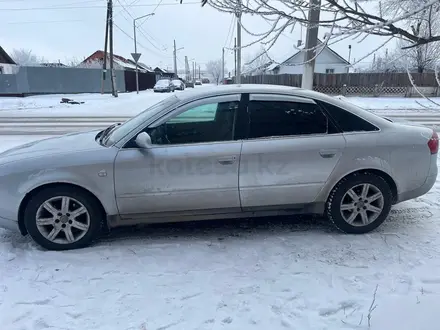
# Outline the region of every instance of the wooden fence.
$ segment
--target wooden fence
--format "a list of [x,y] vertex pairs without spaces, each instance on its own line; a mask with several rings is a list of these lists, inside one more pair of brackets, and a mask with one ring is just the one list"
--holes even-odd
[[[419,95],[409,80],[407,73],[361,73],[339,74],[324,74],[316,73],[314,76],[314,90],[328,94],[345,95],[369,95],[373,96],[388,95],[403,96],[407,97]],[[300,87],[302,79],[302,74],[283,74],[281,75],[268,75],[246,76],[242,77],[242,84],[270,84]],[[440,96],[440,90],[434,73],[413,73],[412,76],[416,85],[422,93],[428,96]]]

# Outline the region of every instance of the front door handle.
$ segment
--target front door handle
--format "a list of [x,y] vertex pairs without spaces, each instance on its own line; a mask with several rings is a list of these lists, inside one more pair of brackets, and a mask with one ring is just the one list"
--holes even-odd
[[319,153],[322,158],[333,158],[336,154],[339,151],[336,149],[323,149],[322,151],[321,149]]
[[223,157],[218,159],[218,162],[223,165],[229,165],[235,163],[235,162],[237,158],[236,156],[232,156],[228,157]]

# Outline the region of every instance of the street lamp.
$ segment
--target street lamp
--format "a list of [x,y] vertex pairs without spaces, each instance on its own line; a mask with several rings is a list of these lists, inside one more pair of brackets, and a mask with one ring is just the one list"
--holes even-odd
[[138,61],[140,57],[141,54],[138,54],[137,51],[136,29],[136,21],[138,20],[146,17],[155,15],[155,13],[151,13],[133,19],[134,40],[134,52],[132,55],[136,65],[136,86],[137,94],[139,94],[139,87],[138,68]]

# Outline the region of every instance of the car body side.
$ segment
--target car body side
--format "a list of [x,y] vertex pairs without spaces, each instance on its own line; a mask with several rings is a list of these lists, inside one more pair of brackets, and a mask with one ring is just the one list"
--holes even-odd
[[[69,151],[60,150],[47,156],[47,151],[51,148],[57,148],[57,138],[42,143],[42,150],[36,150],[18,163],[17,147],[14,154],[8,157],[8,151],[0,155],[0,226],[12,229],[20,228],[21,234],[26,234],[26,230],[21,222],[21,213],[26,202],[32,195],[34,191],[51,184],[68,184],[80,187],[97,198],[107,215],[109,227],[114,227],[131,223],[119,217],[115,188],[115,159],[125,143],[137,135],[142,129],[184,105],[205,98],[221,94],[225,95],[237,93],[265,93],[282,94],[308,98],[332,104],[352,113],[381,129],[374,132],[339,133],[343,138],[345,145],[339,159],[332,170],[326,182],[321,182],[322,187],[310,203],[303,209],[305,213],[323,213],[325,204],[331,191],[340,180],[356,172],[372,171],[384,177],[393,189],[395,203],[414,198],[428,192],[435,182],[437,175],[437,154],[431,155],[426,145],[433,131],[428,128],[394,123],[344,102],[322,94],[298,89],[269,89],[248,87],[240,89],[234,88],[227,88],[222,91],[208,92],[184,96],[178,104],[151,118],[144,125],[128,134],[126,138],[107,148],[91,141],[98,132],[76,133],[62,137],[64,145],[69,145]],[[242,212],[230,216],[251,215],[259,215],[253,210],[250,215]],[[172,219],[164,217],[161,221],[176,221],[175,214]],[[24,153],[32,143],[20,147]],[[218,217],[206,214],[199,219]],[[307,139],[308,135],[292,138]],[[150,222],[146,217],[142,222]],[[191,221],[191,217],[182,218]],[[223,213],[220,218],[227,217]]]

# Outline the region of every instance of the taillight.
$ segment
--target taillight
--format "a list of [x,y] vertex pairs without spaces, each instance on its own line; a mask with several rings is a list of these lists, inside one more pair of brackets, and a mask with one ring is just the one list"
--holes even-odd
[[432,134],[432,135],[427,144],[430,150],[431,154],[436,154],[438,153],[439,145],[438,135],[434,130]]

